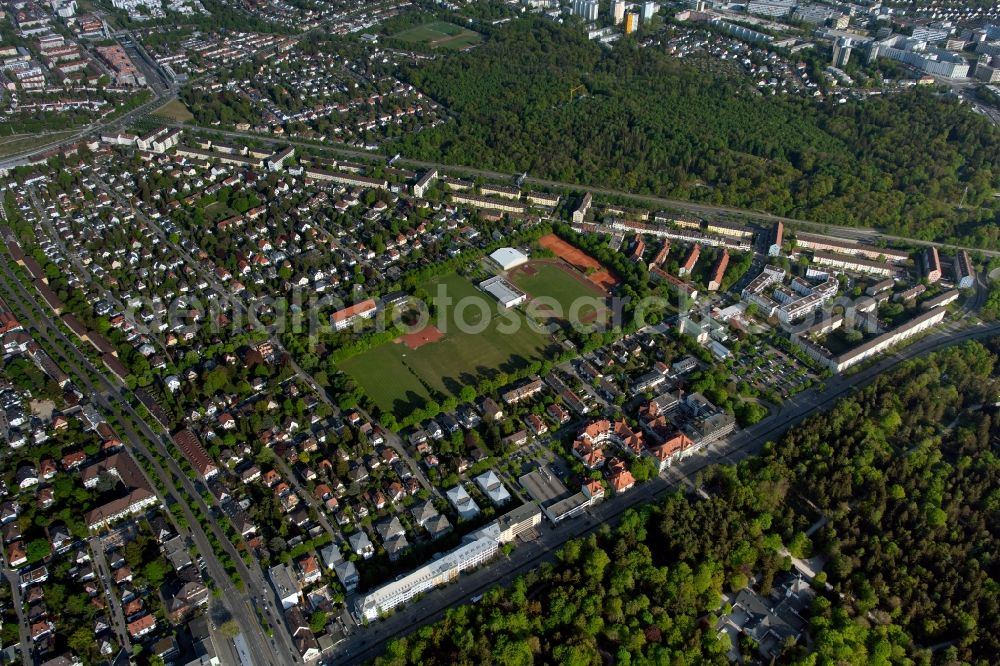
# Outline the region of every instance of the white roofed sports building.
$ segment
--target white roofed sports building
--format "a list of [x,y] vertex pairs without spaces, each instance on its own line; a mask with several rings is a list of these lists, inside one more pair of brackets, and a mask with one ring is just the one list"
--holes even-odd
[[494,297],[504,309],[508,309],[524,303],[527,299],[527,294],[516,287],[501,276],[495,276],[480,283],[479,287]]
[[528,261],[528,257],[521,252],[513,248],[505,247],[500,248],[489,255],[489,257],[496,266],[502,271],[507,271],[522,265]]

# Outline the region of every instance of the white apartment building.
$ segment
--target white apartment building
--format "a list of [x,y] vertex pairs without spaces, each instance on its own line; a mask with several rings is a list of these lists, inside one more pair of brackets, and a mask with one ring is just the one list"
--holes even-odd
[[595,0],[575,0],[573,7],[573,13],[576,15],[581,17],[585,21],[595,21],[598,19],[599,11],[599,3]]
[[405,576],[379,587],[358,599],[355,610],[358,617],[371,621],[412,599],[422,593],[455,580],[461,572],[482,565],[496,556],[499,546],[512,540],[541,522],[541,511],[535,503],[527,503],[483,528],[467,536],[465,543]]

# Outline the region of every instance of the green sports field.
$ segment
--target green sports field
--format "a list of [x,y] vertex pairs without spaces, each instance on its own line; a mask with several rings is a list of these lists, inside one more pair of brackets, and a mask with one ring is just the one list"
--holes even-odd
[[[607,309],[603,304],[596,308],[592,304],[595,298],[603,302],[606,296],[601,289],[578,274],[572,268],[560,266],[555,261],[533,261],[511,270],[508,277],[514,284],[533,298],[543,298],[555,300],[561,308],[562,318],[575,323],[589,323],[597,316],[605,313]],[[574,303],[579,301],[588,305],[577,305],[577,310],[573,310]]]
[[399,32],[390,37],[405,42],[425,44],[433,48],[442,48],[454,50],[459,50],[481,42],[483,37],[478,33],[444,21],[434,21]]
[[[529,327],[522,313],[515,311],[500,312],[495,301],[458,274],[450,274],[422,286],[434,298],[438,293],[438,286],[443,285],[445,293],[453,302],[439,314],[445,315],[435,324],[445,334],[441,340],[423,345],[414,350],[405,345],[391,342],[341,362],[341,369],[353,377],[364,390],[383,411],[390,411],[400,418],[423,406],[430,397],[429,388],[457,398],[464,385],[472,385],[496,372],[510,372],[542,358],[550,342],[548,336]],[[475,329],[486,323],[482,331],[460,330],[458,317]],[[513,322],[518,322],[517,330],[509,333],[506,329]]]

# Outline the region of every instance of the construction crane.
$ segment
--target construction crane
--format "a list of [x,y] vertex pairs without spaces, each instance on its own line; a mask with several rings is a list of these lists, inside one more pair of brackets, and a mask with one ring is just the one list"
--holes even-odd
[[582,90],[586,90],[586,87],[582,84],[570,88],[568,96],[568,102],[572,102],[576,93]]

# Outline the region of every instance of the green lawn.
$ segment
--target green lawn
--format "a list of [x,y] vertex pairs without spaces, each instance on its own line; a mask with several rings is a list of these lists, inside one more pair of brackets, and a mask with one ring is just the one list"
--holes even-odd
[[[573,323],[578,323],[581,318],[585,322],[589,321],[598,313],[592,305],[580,306],[575,314],[571,309],[575,301],[586,298],[589,304],[595,298],[604,301],[601,290],[581,277],[576,277],[562,268],[547,262],[531,262],[510,272],[509,277],[514,284],[534,298],[544,297],[555,300],[561,306],[563,318],[567,318],[571,314],[577,315]],[[600,312],[607,311],[603,305]]]
[[[444,334],[444,339],[413,350],[401,344],[389,343],[341,362],[340,369],[351,375],[380,408],[402,418],[425,403],[431,396],[429,388],[444,394],[457,397],[464,385],[473,385],[496,372],[510,372],[542,358],[549,343],[548,336],[529,328],[522,313],[515,311],[506,312],[500,318],[495,300],[481,292],[466,279],[455,273],[434,280],[423,286],[432,296],[436,296],[440,284],[453,303],[444,310],[444,318],[436,324]],[[466,304],[462,318],[470,325],[481,326],[483,322],[482,312],[489,312],[490,319],[481,332],[463,331],[458,328],[459,302]],[[505,332],[511,321],[518,321],[517,331]]]
[[154,115],[161,116],[179,122],[187,122],[193,120],[194,116],[184,103],[180,99],[175,99],[168,102],[154,111]]
[[482,39],[480,34],[451,23],[440,21],[434,21],[393,34],[391,38],[406,42],[425,44],[433,48],[439,47],[448,49],[459,50],[473,44],[481,43]]

